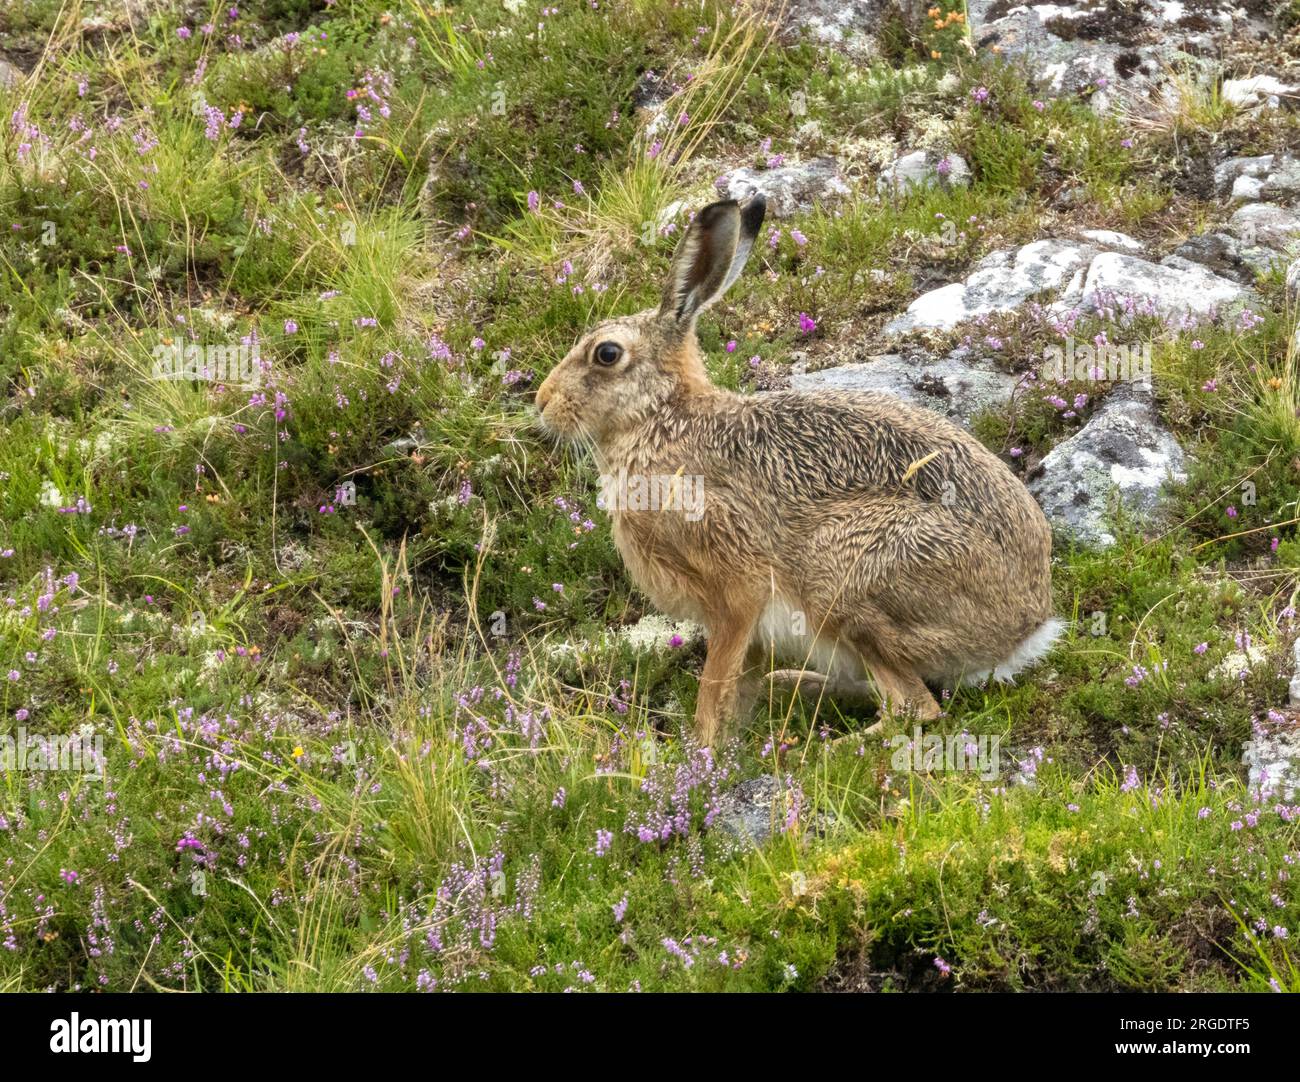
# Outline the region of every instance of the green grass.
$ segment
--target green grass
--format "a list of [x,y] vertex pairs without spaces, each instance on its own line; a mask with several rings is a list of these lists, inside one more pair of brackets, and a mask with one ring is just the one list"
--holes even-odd
[[[1056,610],[1077,623],[1043,666],[1014,686],[957,690],[932,732],[998,737],[999,775],[899,768],[891,739],[912,734],[900,720],[868,739],[871,709],[770,700],[714,759],[688,740],[702,645],[626,632],[653,609],[628,583],[597,502],[592,464],[539,438],[528,413],[531,391],[594,319],[654,303],[674,241],[722,171],[769,157],[838,154],[861,197],[766,226],[744,278],[699,327],[712,378],[740,389],[786,371],[797,349],[818,365],[885,348],[873,335],[921,289],[962,275],[987,252],[1081,226],[1131,230],[1153,245],[1220,210],[1179,188],[1180,139],[1221,130],[1262,153],[1295,139],[1294,117],[1257,122],[1210,106],[1133,137],[1077,99],[1036,106],[1019,70],[963,48],[964,27],[890,21],[885,61],[864,67],[807,42],[770,44],[767,24],[727,5],[572,4],[553,17],[479,0],[446,9],[345,0],[331,7],[270,0],[212,8],[212,35],[170,10],[84,43],[60,4],[11,4],[0,17],[17,58],[44,55],[43,79],[0,95],[0,661],[4,733],[72,734],[88,725],[104,744],[106,781],[32,770],[0,774],[0,988],[33,990],[680,989],[1295,989],[1294,927],[1295,809],[1249,793],[1240,756],[1254,724],[1285,707],[1300,558],[1294,323],[1276,276],[1259,282],[1261,323],[1177,330],[1138,320],[1125,340],[1153,342],[1160,407],[1192,458],[1160,529],[1118,520],[1110,551],[1055,550]],[[975,421],[978,437],[1023,469],[1087,420],[1097,387],[1073,417],[1034,394]],[[771,840],[755,850],[709,825],[718,795],[764,773],[784,792]],[[938,339],[1024,372],[1055,338],[1048,320],[1024,313]],[[255,347],[261,385],[154,379],[157,346]],[[916,144],[967,157],[972,186],[877,198],[879,165]],[[644,69],[666,77],[668,130],[650,137],[631,97]],[[1244,678],[1218,670],[1245,635],[1265,653]],[[1090,193],[1073,212],[1054,204],[1063,186]]]

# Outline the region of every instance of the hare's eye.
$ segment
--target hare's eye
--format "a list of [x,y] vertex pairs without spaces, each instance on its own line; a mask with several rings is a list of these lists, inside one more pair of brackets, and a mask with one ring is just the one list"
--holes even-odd
[[623,353],[622,347],[613,342],[603,342],[596,347],[593,356],[596,363],[603,366],[611,366],[617,362]]

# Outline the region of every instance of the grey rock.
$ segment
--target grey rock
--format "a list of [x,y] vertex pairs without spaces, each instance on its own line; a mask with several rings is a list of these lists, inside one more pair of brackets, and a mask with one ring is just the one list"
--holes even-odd
[[1261,261],[1276,257],[1277,252],[1243,245],[1231,234],[1215,232],[1190,238],[1177,248],[1164,262],[1169,265],[1175,257],[1182,260],[1203,265],[1215,274],[1245,285],[1251,284]]
[[1270,154],[1259,156],[1230,158],[1216,166],[1214,173],[1215,186],[1220,195],[1226,195],[1234,186],[1237,180],[1242,177],[1262,181],[1266,178],[1273,165],[1275,155]]
[[1260,199],[1263,188],[1265,183],[1263,179],[1246,176],[1239,176],[1233,183],[1230,195],[1231,202],[1250,202]]
[[886,334],[898,335],[917,329],[951,329],[966,320],[983,314],[1012,310],[1036,294],[1061,288],[1075,272],[1086,266],[1097,253],[1095,248],[1074,242],[1047,239],[1034,242],[1014,251],[1008,249],[992,253],[977,264],[976,270],[963,282],[953,283],[923,294],[910,304],[905,314],[890,322],[884,329]]
[[1283,83],[1272,76],[1262,75],[1243,79],[1226,79],[1222,85],[1222,96],[1224,100],[1240,107],[1251,107],[1263,104],[1273,97],[1288,97],[1300,94],[1300,86]]
[[1036,85],[1049,95],[1070,95],[1088,91],[1092,108],[1101,113],[1122,99],[1137,111],[1149,106],[1172,70],[1181,67],[1207,82],[1214,74],[1212,58],[1223,54],[1230,40],[1266,37],[1271,31],[1267,18],[1254,16],[1231,0],[1197,0],[1196,6],[1170,0],[1132,0],[1110,5],[1071,0],[1010,6],[1003,0],[971,0],[968,6],[973,43],[982,51],[997,45],[1006,56],[1025,59]]
[[1195,245],[1154,264],[1126,250],[1139,243],[1124,235],[1097,230],[1090,239],[1124,251],[1101,251],[1092,244],[1053,239],[1038,240],[1017,250],[998,250],[985,257],[965,280],[936,288],[915,298],[904,313],[883,328],[886,335],[900,335],[915,330],[949,330],[970,319],[994,312],[1011,311],[1038,294],[1055,294],[1053,309],[1105,308],[1124,298],[1145,299],[1153,312],[1167,317],[1179,314],[1208,315],[1251,296],[1245,282],[1218,275],[1205,266],[1207,257],[1241,261],[1252,266],[1265,261],[1270,253],[1252,244],[1206,242],[1204,253]]
[[1286,272],[1285,285],[1288,301],[1293,304],[1300,303],[1300,258],[1291,263]]
[[14,65],[4,60],[0,59],[0,86],[9,87],[14,87],[20,84],[25,78],[24,73]]
[[974,416],[984,410],[1007,405],[1019,379],[986,363],[965,361],[959,350],[942,358],[924,357],[908,358],[896,353],[875,357],[863,362],[846,364],[809,373],[796,373],[791,376],[791,388],[798,390],[847,390],[883,392],[936,411],[967,425]]
[[660,105],[670,97],[673,92],[672,87],[666,78],[652,71],[646,71],[639,77],[632,91],[632,101],[634,108],[654,108]]
[[1158,264],[1120,253],[1106,252],[1097,256],[1089,266],[1076,302],[1082,306],[1107,307],[1117,298],[1141,298],[1149,300],[1163,317],[1181,314],[1208,315],[1244,298],[1248,293],[1243,286],[1184,259],[1181,264]]
[[1158,510],[1160,494],[1166,482],[1186,480],[1184,453],[1172,434],[1160,423],[1149,387],[1141,382],[1117,386],[1081,430],[1052,449],[1035,470],[1027,485],[1054,527],[1084,545],[1106,548],[1116,540],[1106,521],[1118,501],[1139,521],[1150,521]]
[[761,192],[767,200],[767,213],[774,218],[785,218],[810,209],[815,204],[828,205],[849,196],[850,189],[841,176],[835,158],[823,157],[805,162],[783,165],[773,169],[736,168],[718,179],[717,186],[729,199],[743,199],[755,192]]
[[1234,266],[1238,258],[1240,246],[1236,238],[1229,234],[1216,232],[1195,236],[1182,243],[1172,254],[1200,263],[1217,271],[1221,267],[1226,270]]
[[1242,760],[1248,771],[1249,788],[1288,802],[1293,801],[1300,788],[1300,730],[1279,728],[1270,733],[1256,734],[1253,739],[1244,743]]
[[1197,273],[1205,269],[1205,265],[1199,261],[1188,258],[1177,253],[1173,253],[1160,260],[1160,265],[1169,268],[1179,271]]
[[791,807],[792,792],[781,780],[771,775],[761,775],[755,778],[745,780],[719,794],[711,826],[737,839],[758,846],[765,844],[775,833],[783,829]]
[[971,180],[971,171],[965,159],[957,154],[942,155],[932,151],[918,150],[900,157],[883,171],[877,182],[877,190],[882,193],[894,192],[904,194],[912,190],[930,187],[967,187]]
[[1090,194],[1087,188],[1082,186],[1072,186],[1074,187],[1063,188],[1058,192],[1053,201],[1055,207],[1059,209],[1069,209],[1086,202]]
[[1100,247],[1124,251],[1136,254],[1146,250],[1140,242],[1126,234],[1115,231],[1096,229],[1087,229],[1080,232],[1081,237]]
[[[1068,25],[1079,12],[1066,5],[1027,5],[1005,9],[988,0],[975,0],[970,6],[974,42],[981,47],[999,46],[1005,55],[1023,57],[1029,64],[1035,84],[1050,95],[1072,95],[1089,88],[1096,89],[1101,79],[1107,89],[1104,99],[1111,99],[1111,91],[1131,82],[1144,89],[1159,73],[1159,67],[1148,48],[1127,43],[1104,41],[1094,35],[1090,41],[1079,37],[1070,38]],[[1067,37],[1053,33],[1052,28],[1060,29]],[[1127,62],[1120,63],[1121,53],[1129,57]]]
[[1300,198],[1300,159],[1288,156],[1282,158],[1274,164],[1261,189],[1261,197],[1267,200],[1295,201]]
[[874,56],[877,52],[875,35],[891,5],[890,0],[789,0],[784,8],[786,28],[794,30],[804,29],[815,41],[834,46],[851,55],[863,58]]
[[1266,273],[1279,263],[1285,263],[1286,258],[1283,253],[1271,248],[1260,245],[1242,245],[1241,250],[1241,256],[1244,262],[1254,273]]
[[1231,217],[1226,228],[1228,232],[1248,246],[1258,245],[1282,251],[1289,250],[1300,236],[1300,214],[1269,203],[1252,203],[1241,207]]
[[[1113,55],[1122,46],[1095,38],[1089,40],[1069,39],[1067,26],[1076,12],[1067,5],[1027,5],[1007,7],[992,0],[972,0],[969,6],[973,38],[978,46],[988,47],[996,45],[1007,56],[1023,56],[1028,59],[1038,84],[1055,93],[1074,93],[1095,82],[1097,78],[1119,79]],[[1065,37],[1052,32],[1053,25],[1065,32]]]
[[427,444],[422,430],[413,434],[397,438],[384,446],[383,450],[391,454],[406,455]]

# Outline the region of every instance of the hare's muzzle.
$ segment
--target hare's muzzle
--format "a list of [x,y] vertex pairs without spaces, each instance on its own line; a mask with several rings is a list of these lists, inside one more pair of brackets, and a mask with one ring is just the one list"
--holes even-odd
[[554,370],[540,385],[535,393],[534,402],[539,415],[543,414],[554,393]]
[[543,387],[538,389],[535,395],[535,405],[539,414],[544,412],[551,396],[549,391]]

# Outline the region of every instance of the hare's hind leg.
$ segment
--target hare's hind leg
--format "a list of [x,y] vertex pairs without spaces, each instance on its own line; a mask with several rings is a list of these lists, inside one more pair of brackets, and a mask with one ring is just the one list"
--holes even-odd
[[829,675],[805,669],[779,669],[768,672],[766,679],[773,685],[782,687],[814,702],[820,701],[824,697],[872,704],[878,700],[876,690],[869,681],[838,674]]
[[933,695],[918,676],[910,670],[900,670],[877,664],[870,664],[869,669],[874,680],[881,693],[883,709],[890,713],[911,711],[919,720],[932,720],[938,717],[941,711]]
[[941,710],[933,695],[915,671],[905,664],[883,660],[876,651],[863,649],[863,660],[880,694],[882,712],[895,713],[910,711],[920,720],[932,720],[940,715]]

